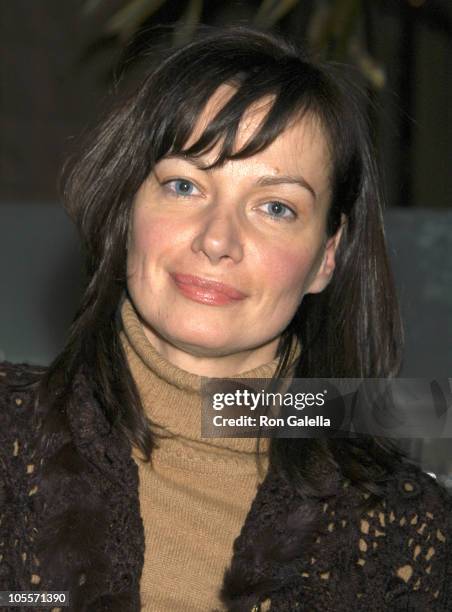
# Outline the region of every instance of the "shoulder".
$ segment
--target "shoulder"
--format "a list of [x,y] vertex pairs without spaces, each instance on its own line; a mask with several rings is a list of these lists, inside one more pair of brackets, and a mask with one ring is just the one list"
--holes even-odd
[[[407,546],[416,548],[416,543],[432,548],[430,552],[426,551],[424,556],[427,561],[435,556],[439,557],[447,542],[449,547],[452,547],[452,494],[431,475],[427,473],[415,464],[404,461],[386,483],[383,503],[385,507],[388,525],[392,532],[400,538],[408,538]],[[416,560],[420,552],[413,558]]]
[[4,544],[3,566],[0,563],[0,585],[5,590],[12,588],[10,569],[14,566],[15,544],[27,529],[25,522],[30,519],[29,512],[33,506],[36,491],[35,480],[40,467],[35,454],[37,384],[44,369],[22,364],[17,365],[0,361],[0,537]]
[[0,363],[0,431],[4,431],[5,425],[10,422],[14,422],[17,419],[21,420],[26,415],[30,415],[30,409],[33,411],[39,381],[46,368],[41,366],[33,366],[26,364],[14,364],[4,361]]
[[[332,609],[333,601],[337,610],[370,611],[415,610],[443,612],[447,610],[446,599],[452,595],[452,500],[448,491],[414,464],[404,461],[381,483],[382,498],[372,506],[364,506],[370,501],[370,495],[339,474],[336,492],[328,497],[313,499],[301,496],[287,479],[271,470],[259,489],[239,538],[234,542],[234,557],[223,584],[223,597],[228,601],[236,601],[242,592],[248,592],[250,579],[260,584],[264,581],[272,585],[272,609],[295,609],[301,597],[307,608]],[[278,591],[280,583],[287,586]]]
[[0,361],[0,398],[4,400],[8,396],[16,390],[16,389],[20,391],[21,387],[25,392],[28,385],[31,385],[39,380],[42,375],[46,371],[46,367],[42,366],[35,366],[24,363],[16,364],[6,361]]
[[398,467],[385,483],[383,499],[372,509],[362,513],[357,522],[358,536],[356,562],[367,574],[372,567],[386,574],[385,591],[388,605],[418,605],[424,609],[446,610],[446,600],[450,595],[452,572],[452,495],[430,475],[425,472],[418,466],[405,460]]
[[0,468],[12,474],[15,466],[21,463],[21,458],[28,454],[26,450],[31,446],[31,440],[34,434],[34,425],[38,384],[41,377],[45,371],[43,367],[24,364],[15,364],[0,361]]
[[343,492],[323,505],[325,523],[311,550],[315,562],[307,572],[312,577],[312,567],[317,568],[317,577],[324,578],[338,595],[344,583],[348,583],[349,609],[364,610],[417,610],[443,612],[449,608],[447,602],[452,596],[452,496],[436,479],[408,460],[403,460],[381,483],[382,497],[370,507],[364,504],[371,501],[369,495],[348,481],[342,480]]
[[452,510],[452,494],[443,486],[438,482],[434,476],[424,471],[418,465],[404,460],[387,482],[386,489],[386,497],[387,503],[391,505],[394,511],[403,512],[409,512],[415,509],[431,513],[436,512],[437,519],[442,514]]

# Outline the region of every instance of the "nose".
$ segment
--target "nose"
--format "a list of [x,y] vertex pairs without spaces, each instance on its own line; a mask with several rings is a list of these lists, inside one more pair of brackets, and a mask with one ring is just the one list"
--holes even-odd
[[208,212],[200,224],[192,243],[192,249],[195,254],[204,253],[209,259],[212,264],[217,264],[222,260],[230,259],[236,263],[240,262],[243,256],[243,247],[238,222],[230,211],[220,211],[218,209]]

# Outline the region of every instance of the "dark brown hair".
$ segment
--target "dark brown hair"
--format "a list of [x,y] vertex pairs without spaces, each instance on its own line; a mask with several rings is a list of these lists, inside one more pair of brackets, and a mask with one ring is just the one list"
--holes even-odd
[[[148,458],[155,444],[119,340],[120,322],[117,309],[126,286],[126,242],[133,197],[158,160],[169,153],[200,155],[221,142],[221,150],[215,165],[229,159],[246,158],[266,148],[290,123],[308,113],[319,121],[328,140],[332,161],[332,198],[327,225],[328,236],[335,233],[344,214],[347,222],[336,257],[336,270],[330,285],[321,294],[307,295],[279,341],[277,377],[284,374],[293,335],[298,336],[303,348],[294,376],[301,377],[392,377],[399,368],[402,336],[395,290],[385,247],[380,186],[366,120],[356,88],[332,66],[314,64],[297,47],[275,36],[245,28],[216,29],[197,37],[195,41],[149,60],[148,74],[136,92],[121,101],[90,138],[90,142],[67,175],[65,193],[67,209],[78,227],[86,255],[87,285],[65,347],[49,368],[41,384],[42,399],[49,401],[55,391],[61,401],[70,401],[71,384],[80,368],[88,372],[96,396],[112,425],[119,428]],[[320,485],[308,465],[316,455],[328,456],[349,477],[375,494],[377,475],[391,469],[399,455],[389,444],[375,440],[308,440],[280,439],[271,441],[271,463],[304,492],[321,493]],[[243,114],[254,103],[269,95],[273,99],[264,123],[244,149],[234,152],[235,137]],[[183,149],[206,102],[222,83],[233,83],[237,90],[190,148]]]

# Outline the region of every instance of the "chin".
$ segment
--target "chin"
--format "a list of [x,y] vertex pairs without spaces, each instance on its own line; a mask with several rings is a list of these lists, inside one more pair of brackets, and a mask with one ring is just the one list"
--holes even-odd
[[164,327],[165,337],[178,339],[182,342],[197,344],[201,345],[221,347],[224,343],[230,341],[231,334],[227,332],[228,326],[217,321],[213,322],[207,320],[200,317],[195,317],[187,313],[184,318],[183,316],[165,321]]
[[187,334],[185,335],[179,335],[176,337],[168,339],[174,346],[193,355],[209,357],[219,357],[229,355],[235,352],[240,352],[239,348],[229,347],[226,339],[205,335],[200,336],[196,334]]

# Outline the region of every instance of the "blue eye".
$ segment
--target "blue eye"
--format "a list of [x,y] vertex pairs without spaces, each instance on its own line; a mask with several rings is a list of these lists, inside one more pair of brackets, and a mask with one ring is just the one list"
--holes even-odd
[[187,196],[194,195],[194,190],[198,191],[194,184],[190,181],[186,179],[173,179],[164,184],[169,188],[169,190],[177,196]]
[[284,219],[291,219],[297,217],[294,211],[286,205],[278,201],[267,202],[264,206],[269,207],[269,212],[270,216],[277,220]]

